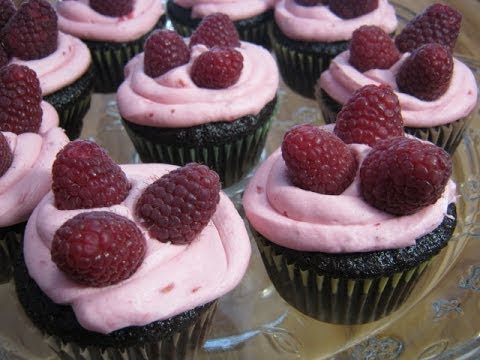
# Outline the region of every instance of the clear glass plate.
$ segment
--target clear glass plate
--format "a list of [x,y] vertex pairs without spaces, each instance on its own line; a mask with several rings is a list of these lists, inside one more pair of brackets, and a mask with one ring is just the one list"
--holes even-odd
[[[248,271],[240,285],[232,292],[221,299],[208,340],[199,355],[200,359],[350,359],[479,359],[480,335],[480,139],[480,116],[477,116],[454,156],[454,177],[459,189],[458,212],[459,222],[453,239],[436,259],[405,305],[387,318],[370,324],[353,326],[331,325],[308,318],[291,307],[280,298],[269,280],[254,242],[252,242],[253,253]],[[12,283],[0,286],[0,360],[48,360],[56,358],[26,317],[17,302]],[[82,137],[94,139],[108,150],[118,163],[138,162],[138,158],[117,114],[113,95],[94,95],[91,109],[87,117]],[[285,131],[294,124],[308,122],[320,124],[322,120],[315,102],[294,94],[282,84],[280,91],[280,105],[265,150],[266,155],[278,147]],[[470,38],[460,38],[459,50],[463,61],[469,64],[479,77],[480,65],[468,50],[471,46]],[[412,17],[409,7],[397,4],[397,13],[403,21]]]

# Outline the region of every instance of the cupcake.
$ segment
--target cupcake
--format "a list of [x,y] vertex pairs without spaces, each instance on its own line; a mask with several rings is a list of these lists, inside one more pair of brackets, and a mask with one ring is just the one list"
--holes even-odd
[[[450,54],[455,43],[450,40],[457,37],[460,25],[461,15],[451,8],[441,5],[433,5],[418,17],[422,22],[412,21],[396,39],[394,44],[392,40],[376,36],[374,41],[370,33],[380,31],[366,28],[359,29],[355,32],[351,48],[333,59],[328,70],[323,72],[316,86],[316,96],[326,123],[333,123],[341,107],[357,89],[368,84],[387,84],[395,90],[400,102],[406,132],[418,137],[432,142],[448,151],[453,153],[463,137],[464,131],[475,115],[478,92],[475,76],[469,68]],[[445,20],[441,27],[445,37],[443,41],[439,39],[430,39],[422,34],[419,29],[432,29],[440,26],[435,19],[431,19],[433,11],[442,13]],[[414,37],[405,38],[412,26],[418,27]],[[397,51],[395,44],[402,51],[409,50],[398,57],[392,56]],[[370,58],[364,54],[376,54]],[[406,44],[410,44],[414,48],[408,48]],[[432,42],[425,43],[419,40]]]
[[91,51],[96,74],[94,87],[96,92],[105,93],[115,92],[118,87],[123,80],[123,69],[125,65],[133,56],[142,51],[145,40],[154,29],[164,27],[166,19],[161,0],[142,0],[115,2],[103,0],[58,1],[56,5],[60,30],[83,40]]
[[220,191],[219,176],[203,165],[190,164],[182,168],[161,164],[116,165],[97,144],[87,141],[77,140],[66,146],[58,155],[53,166],[53,190],[45,196],[28,221],[24,239],[23,254],[15,271],[15,283],[19,300],[29,318],[43,332],[45,339],[58,355],[74,359],[126,359],[193,358],[205,339],[219,298],[238,284],[248,265],[250,254],[250,241],[243,222],[231,201]]
[[[0,284],[8,281],[12,274],[12,263],[22,237],[27,219],[35,207],[49,190],[51,185],[51,169],[56,153],[69,141],[62,129],[58,127],[58,115],[52,106],[41,100],[41,92],[39,83],[33,71],[23,66],[13,65],[7,65],[0,70],[0,96],[2,100],[0,104],[0,175],[0,203],[2,209],[0,213]],[[11,93],[15,94],[15,102],[11,100]]]
[[[248,185],[243,198],[243,206],[268,274],[274,286],[285,301],[304,314],[321,321],[339,324],[362,324],[378,320],[392,313],[406,301],[433,258],[448,242],[456,226],[455,185],[450,178],[452,165],[448,153],[433,144],[408,136],[398,136],[397,131],[401,126],[401,121],[387,130],[389,134],[385,136],[384,119],[370,115],[377,109],[390,108],[386,102],[383,106],[369,104],[364,97],[351,112],[350,132],[328,126],[299,125],[286,133],[281,149],[274,152],[258,169]],[[367,120],[357,118],[358,110],[372,117]],[[387,88],[379,88],[380,92],[392,92]],[[342,139],[357,141],[347,145]],[[385,93],[385,98],[391,100],[391,94]],[[423,172],[414,171],[421,168]]]
[[[58,31],[56,12],[46,0],[30,0],[23,3],[17,11],[13,12],[9,20],[3,28],[0,35],[10,63],[28,66],[35,71],[39,79],[44,99],[54,107],[60,118],[60,126],[65,129],[69,138],[73,139],[79,136],[83,126],[83,119],[90,106],[91,93],[93,88],[93,73],[90,53],[86,45],[76,38]],[[2,12],[8,8],[8,2],[2,2]]]
[[394,33],[397,25],[395,10],[386,0],[329,0],[328,5],[324,5],[325,1],[291,0],[280,0],[275,4],[273,29],[271,33],[272,47],[276,56],[281,74],[284,81],[292,90],[306,97],[314,98],[314,86],[321,73],[328,68],[330,61],[338,54],[347,49],[349,41],[354,30],[363,25],[377,25],[388,33]]
[[219,174],[223,187],[228,187],[243,178],[256,164],[263,149],[277,99],[278,73],[274,59],[269,52],[259,45],[238,41],[238,34],[233,25],[221,27],[221,32],[215,32],[215,23],[227,24],[228,16],[215,14],[205,18],[188,43],[173,31],[161,30],[154,34],[147,40],[144,53],[138,55],[128,63],[125,69],[126,79],[117,92],[117,104],[126,129],[143,163],[158,162],[182,165],[192,161],[206,164]]
[[273,7],[276,0],[252,0],[222,1],[202,0],[198,1],[186,0],[167,0],[167,11],[172,24],[177,32],[184,37],[189,37],[193,32],[203,18],[214,13],[224,13],[232,20],[239,33],[240,38],[244,41],[251,42],[269,48],[270,46],[270,41],[268,32],[273,22]]

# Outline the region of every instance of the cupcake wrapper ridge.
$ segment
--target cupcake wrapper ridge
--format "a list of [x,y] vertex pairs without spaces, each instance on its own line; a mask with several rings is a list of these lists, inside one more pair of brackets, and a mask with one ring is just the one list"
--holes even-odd
[[13,274],[13,268],[19,249],[25,228],[26,222],[6,227],[0,229],[0,284],[3,284],[9,282]]

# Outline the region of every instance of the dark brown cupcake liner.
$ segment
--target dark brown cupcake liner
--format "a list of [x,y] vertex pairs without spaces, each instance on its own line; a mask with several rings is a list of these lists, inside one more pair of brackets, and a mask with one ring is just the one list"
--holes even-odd
[[93,90],[94,71],[92,66],[78,80],[66,87],[44,97],[44,100],[51,104],[56,110],[59,116],[60,123],[59,124],[65,131],[70,140],[74,140],[80,136],[83,126],[83,119],[90,107],[91,97]]
[[18,253],[22,238],[24,233],[26,222],[2,228],[0,228],[0,284],[8,283],[12,277],[13,273],[13,266]]
[[[405,132],[420,139],[429,141],[446,150],[449,154],[453,154],[460,143],[466,130],[476,114],[476,110],[473,110],[469,115],[450,123],[432,127],[422,128],[406,127],[404,128]],[[342,105],[332,98],[324,91],[316,87],[316,98],[320,108],[323,118],[326,124],[330,124],[335,123],[337,114],[341,111]]]
[[90,50],[95,70],[94,91],[100,93],[111,93],[115,92],[124,79],[124,68],[128,61],[143,50],[145,41],[153,30],[165,27],[166,16],[163,15],[153,29],[138,39],[130,42],[121,43],[94,41],[82,39]]
[[[241,40],[257,44],[269,49],[271,45],[270,43],[269,30],[273,22],[273,10],[271,9],[261,14],[252,17],[248,19],[234,21],[234,24],[239,34]],[[171,0],[167,1],[167,12],[174,28],[182,37],[190,37],[193,32],[202,19],[191,19],[191,9],[185,9],[176,4]]]
[[294,91],[301,95],[312,99],[315,97],[314,88],[320,74],[328,68],[331,61],[334,57],[348,48],[349,41],[341,41],[329,43],[297,41],[290,39],[283,33],[276,24],[273,24],[271,35],[272,48],[275,54],[280,73],[285,83]]
[[252,231],[269,277],[279,294],[285,301],[305,315],[324,322],[349,325],[369,323],[380,319],[394,312],[405,302],[433,259],[448,242],[455,228],[456,220],[455,208],[452,204],[449,208],[449,215],[445,217],[443,223],[432,232],[417,240],[417,245],[405,248],[365,253],[339,254],[312,253],[293,250],[274,244],[253,229]]
[[63,343],[60,337],[54,336],[45,336],[45,340],[60,359],[71,360],[147,360],[170,359],[180,360],[185,359],[194,359],[201,348],[206,339],[213,320],[217,305],[217,301],[211,303],[207,309],[201,313],[195,322],[167,337],[159,339],[158,341],[147,342],[136,346],[131,346],[123,348],[117,347],[108,347],[103,349],[95,346],[90,346],[82,347],[72,342],[67,343]]

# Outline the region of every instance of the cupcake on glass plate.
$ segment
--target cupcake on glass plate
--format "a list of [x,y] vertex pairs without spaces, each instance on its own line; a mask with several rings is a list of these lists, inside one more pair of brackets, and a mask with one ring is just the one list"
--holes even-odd
[[347,48],[354,30],[363,25],[377,25],[389,34],[394,33],[397,26],[397,20],[394,7],[385,0],[332,0],[328,1],[314,0],[278,0],[275,6],[274,23],[271,35],[272,47],[275,53],[283,80],[292,90],[306,97],[314,98],[314,86],[322,71],[327,69],[331,60]]
[[207,15],[189,40],[182,39],[175,31],[161,30],[152,34],[146,42],[145,52],[132,59],[125,68],[126,79],[117,92],[118,107],[126,129],[143,163],[158,162],[182,165],[192,161],[206,164],[219,174],[223,187],[229,187],[245,177],[258,161],[264,146],[277,99],[276,94],[279,79],[276,64],[270,53],[262,47],[251,43],[239,41],[238,33],[226,14]]
[[[90,102],[93,85],[93,72],[90,53],[86,45],[77,38],[58,31],[57,15],[47,0],[31,0],[23,2],[17,11],[10,0],[0,1],[0,10],[3,14],[8,14],[8,20],[3,25],[0,21],[0,40],[3,46],[0,50],[0,63],[12,63],[27,66],[36,72],[40,83],[44,100],[53,105],[60,117],[60,125],[71,139],[79,137],[83,124],[83,118],[90,107]],[[5,49],[5,54],[1,54]]]
[[12,274],[12,265],[25,229],[26,222],[34,208],[51,187],[51,167],[57,153],[69,140],[62,129],[58,127],[58,116],[53,107],[46,102],[42,101],[39,81],[33,71],[24,66],[14,65],[6,65],[0,71],[0,209],[0,284],[8,281]]
[[167,9],[168,15],[174,27],[179,34],[185,37],[189,37],[204,17],[217,12],[226,14],[233,22],[239,33],[240,38],[244,41],[250,42],[270,48],[270,41],[268,32],[273,22],[273,7],[276,0],[239,0],[233,1],[229,0],[225,1],[211,0],[167,0]]
[[403,134],[402,123],[398,100],[389,87],[366,86],[348,105],[341,124],[324,126],[302,125],[293,128],[286,133],[281,149],[275,152],[261,165],[248,185],[243,198],[244,209],[270,278],[280,295],[291,305],[306,315],[322,321],[340,324],[362,324],[381,319],[399,308],[407,299],[434,256],[449,242],[456,225],[456,186],[450,178],[452,166],[448,153],[433,144]]
[[119,1],[97,0],[84,0],[70,1],[63,0],[56,2],[56,9],[58,14],[60,30],[84,40],[91,52],[96,73],[95,82],[95,92],[106,93],[114,93],[123,80],[123,69],[126,63],[138,53],[142,51],[145,40],[153,30],[164,27],[166,20],[161,0],[133,0]]
[[205,166],[191,163],[182,168],[161,164],[134,164],[118,166],[97,144],[83,139],[68,143],[57,156],[52,168],[53,188],[39,204],[28,221],[24,238],[23,253],[15,270],[15,281],[18,298],[26,313],[58,355],[72,359],[178,359],[193,358],[205,339],[216,308],[217,299],[231,290],[240,282],[247,267],[251,251],[249,238],[242,219],[227,196],[221,192],[218,175]]
[[[316,96],[326,123],[333,123],[341,107],[357,89],[368,84],[388,84],[395,90],[400,102],[406,132],[434,143],[453,153],[460,142],[468,125],[477,113],[478,91],[475,76],[469,68],[451,55],[460,30],[461,14],[446,5],[434,4],[413,19],[395,39],[395,43],[380,29],[373,27],[362,27],[354,33],[350,49],[340,54],[332,61],[328,70],[323,72],[316,86]],[[441,28],[441,33],[434,30]]]

